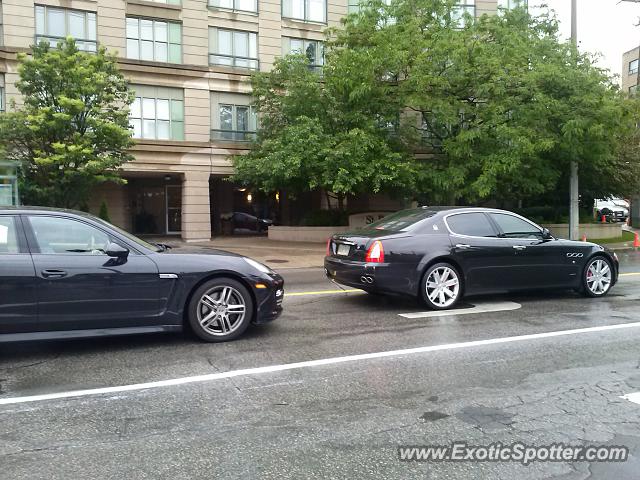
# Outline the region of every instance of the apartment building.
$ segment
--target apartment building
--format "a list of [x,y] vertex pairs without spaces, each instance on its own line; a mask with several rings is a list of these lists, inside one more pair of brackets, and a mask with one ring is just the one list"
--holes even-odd
[[[203,240],[220,231],[220,219],[230,212],[240,210],[259,212],[251,203],[261,201],[264,208],[285,198],[263,198],[225,180],[233,173],[229,156],[244,153],[257,128],[256,114],[251,105],[249,76],[253,70],[269,71],[277,57],[296,51],[305,51],[313,68],[322,68],[324,30],[329,26],[338,26],[342,17],[359,7],[357,0],[1,0],[0,109],[13,99],[19,105],[21,100],[14,84],[18,80],[16,54],[28,51],[33,42],[48,41],[54,44],[67,35],[73,36],[81,49],[94,52],[99,44],[117,55],[120,66],[135,92],[135,100],[131,108],[131,126],[136,143],[133,152],[136,160],[126,165],[122,173],[127,185],[103,185],[92,197],[91,209],[97,212],[103,200],[107,204],[111,220],[121,227],[137,233],[181,235],[187,241]],[[462,0],[459,8],[478,16],[521,4],[524,0]],[[16,202],[17,194],[11,167],[0,162],[0,203]]]
[[623,54],[622,64],[621,85],[622,91],[631,94],[635,94],[636,92],[640,77],[639,69],[640,57],[640,46],[628,51]]

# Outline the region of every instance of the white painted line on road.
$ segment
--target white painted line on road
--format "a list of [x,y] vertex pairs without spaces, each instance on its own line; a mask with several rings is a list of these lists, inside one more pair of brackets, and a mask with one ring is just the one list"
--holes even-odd
[[636,328],[640,327],[640,322],[627,323],[548,332],[509,337],[505,337],[457,343],[427,346],[405,349],[329,358],[278,365],[267,366],[172,379],[161,381],[91,389],[18,397],[0,398],[0,405],[7,405],[52,400],[136,391],[219,380],[236,377],[258,375],[284,371],[382,358],[395,357],[441,351],[471,348],[489,345],[509,343],[572,335]]
[[640,392],[634,392],[636,393],[632,393],[621,396],[620,398],[630,401],[637,404],[640,404]]
[[478,313],[484,313],[515,310],[521,308],[521,304],[513,302],[506,301],[504,302],[493,302],[480,304],[473,307],[438,311],[436,310],[399,314],[400,316],[411,319],[435,317],[459,315]]

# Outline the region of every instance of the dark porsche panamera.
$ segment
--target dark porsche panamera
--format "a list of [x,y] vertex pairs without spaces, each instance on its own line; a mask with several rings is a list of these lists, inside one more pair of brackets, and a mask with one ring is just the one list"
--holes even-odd
[[464,295],[486,294],[546,288],[555,289],[574,289],[590,297],[605,296],[617,281],[619,264],[616,254],[594,243],[556,239],[547,230],[514,213],[496,209],[448,207],[423,207],[398,212],[369,225],[362,230],[336,235],[329,239],[324,265],[327,276],[337,283],[362,289],[371,293],[387,293],[411,295],[422,299],[429,308],[446,309],[453,307]]
[[206,341],[223,341],[235,339],[243,333],[251,323],[265,323],[280,316],[283,293],[283,278],[269,268],[251,259],[223,251],[212,251],[206,254],[182,254],[170,252],[166,246],[150,244],[95,217],[80,212],[30,207],[0,208],[0,257],[1,261],[0,306],[0,341],[14,341],[170,331],[179,331],[188,325],[198,337]]

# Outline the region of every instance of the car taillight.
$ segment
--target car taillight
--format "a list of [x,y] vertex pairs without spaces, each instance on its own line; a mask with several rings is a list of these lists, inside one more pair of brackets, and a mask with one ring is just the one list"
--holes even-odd
[[376,240],[369,248],[366,254],[365,261],[373,263],[384,263],[384,250],[381,241]]
[[331,256],[331,238],[329,238],[327,242],[326,251],[326,256]]

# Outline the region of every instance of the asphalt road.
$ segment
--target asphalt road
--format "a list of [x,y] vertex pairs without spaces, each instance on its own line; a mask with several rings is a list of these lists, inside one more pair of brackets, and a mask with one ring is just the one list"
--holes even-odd
[[[179,479],[248,478],[299,479],[326,478],[377,478],[632,479],[640,478],[640,405],[619,397],[640,390],[640,294],[640,251],[621,255],[623,277],[607,299],[585,299],[568,292],[467,299],[466,304],[490,310],[501,307],[513,309],[420,318],[424,308],[409,299],[373,297],[360,292],[336,292],[337,287],[324,279],[320,269],[283,270],[287,291],[284,315],[271,325],[251,329],[240,341],[215,345],[204,344],[187,335],[161,335],[60,342],[0,345],[0,401],[9,402],[0,406],[0,479]],[[625,445],[632,451],[626,463],[538,462],[525,466],[517,462],[399,462],[398,446],[446,444],[461,440],[472,445],[522,442],[536,446],[560,442],[573,445]],[[68,392],[173,380],[174,384],[153,383],[127,391],[84,392],[73,398]],[[9,399],[46,395],[38,401],[15,403]],[[59,392],[63,398],[46,397]]]

